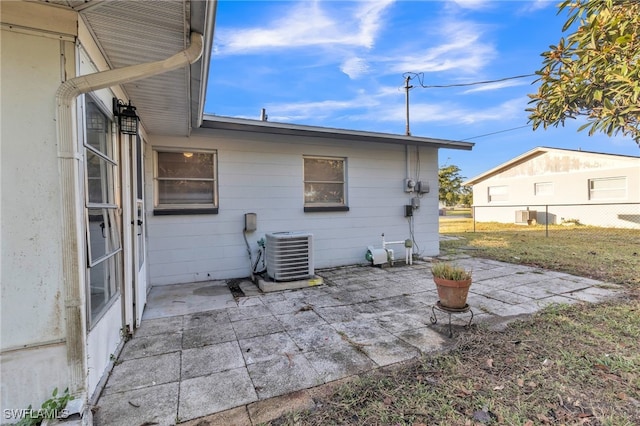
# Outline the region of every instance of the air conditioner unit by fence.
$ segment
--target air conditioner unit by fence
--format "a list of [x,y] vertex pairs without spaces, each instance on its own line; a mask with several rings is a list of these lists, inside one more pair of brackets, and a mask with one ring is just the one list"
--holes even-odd
[[537,211],[529,210],[517,210],[516,213],[516,217],[515,222],[518,223],[527,223],[530,221],[537,220]]
[[266,234],[266,257],[267,273],[269,277],[276,281],[289,281],[306,279],[312,277],[314,273],[312,242],[312,234],[308,233],[292,232],[280,232],[276,233]]

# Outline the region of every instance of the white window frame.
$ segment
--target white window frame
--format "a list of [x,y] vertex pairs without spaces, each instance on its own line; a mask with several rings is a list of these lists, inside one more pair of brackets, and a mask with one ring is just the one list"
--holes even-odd
[[[311,155],[303,155],[303,192],[304,208],[306,212],[317,211],[348,211],[347,182],[347,158],[345,157],[317,156]],[[311,180],[306,178],[306,160],[318,160],[337,161],[342,162],[342,180],[328,180],[324,181],[316,180]],[[319,184],[342,184],[342,190],[343,198],[342,202],[309,202],[307,194],[307,185],[316,183]]]
[[[111,112],[96,98],[88,94],[83,97],[82,126],[81,131],[85,162],[84,172],[85,204],[85,223],[87,247],[86,292],[87,325],[89,329],[93,328],[116,301],[120,294],[120,284],[122,280],[122,265],[121,222],[119,215],[118,160],[119,152],[117,144],[117,136],[114,119]],[[106,135],[104,151],[93,146],[89,143],[87,123],[88,105],[90,101],[101,115],[106,119]],[[104,279],[103,290],[106,296],[104,302],[100,304],[98,310],[93,304],[92,290],[95,286],[92,282],[92,274],[102,275]],[[89,176],[89,158],[96,158],[100,163],[100,180]],[[90,183],[102,180],[101,185],[102,196],[100,200],[91,199]],[[100,241],[100,237],[104,238],[104,253],[93,253],[93,244]],[[97,211],[101,211],[102,219],[99,232],[92,224],[96,220],[91,220]]]
[[[175,148],[153,147],[154,167],[154,215],[173,214],[213,214],[217,213],[218,205],[218,160],[217,150],[212,150]],[[197,154],[208,154],[212,155],[212,178],[193,178],[188,176],[181,178],[167,178],[159,176],[159,153],[181,153],[185,156]],[[159,181],[204,181],[213,183],[212,203],[160,203],[160,194]]]
[[[493,186],[487,186],[487,199],[489,203],[504,202],[508,201],[509,197],[508,185],[497,185]],[[494,194],[492,192],[494,191],[498,191]]]
[[[615,199],[618,200],[627,198],[627,176],[616,176],[614,177],[594,178],[588,179],[588,190],[589,200],[611,200]],[[619,186],[600,188],[594,188],[598,182],[617,182],[621,183]]]
[[552,196],[554,193],[554,186],[553,182],[538,182],[534,183],[534,195],[537,196]]

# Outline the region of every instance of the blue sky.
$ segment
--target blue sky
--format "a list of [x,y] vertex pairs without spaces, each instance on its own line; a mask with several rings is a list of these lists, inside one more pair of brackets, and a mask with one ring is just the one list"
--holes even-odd
[[[541,65],[541,53],[560,39],[566,15],[557,15],[556,0],[501,1],[473,0],[427,1],[337,1],[333,0],[241,1],[219,0],[205,111],[210,114],[258,119],[262,108],[266,109],[269,121],[400,134],[406,133],[404,73],[424,73],[423,85],[448,85],[493,80],[534,73]],[[410,129],[412,135],[475,142],[473,151],[440,150],[440,165],[455,164],[461,168],[463,177],[471,178],[537,146],[585,150],[637,156],[640,152],[634,141],[629,138],[594,135],[576,131],[582,122],[570,121],[565,127],[533,130],[527,124],[527,94],[536,92],[535,76],[482,85],[445,88],[422,88],[418,79],[411,79],[410,102]]]

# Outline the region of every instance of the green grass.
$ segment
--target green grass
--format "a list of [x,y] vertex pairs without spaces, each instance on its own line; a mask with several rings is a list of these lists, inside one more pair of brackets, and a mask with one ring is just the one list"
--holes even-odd
[[640,237],[640,230],[601,228],[582,226],[550,226],[548,238],[544,226],[521,226],[492,223],[478,223],[474,234],[472,219],[461,217],[441,219],[441,233],[461,239],[441,242],[441,253],[464,253],[508,262],[527,264],[594,278],[627,286],[627,299],[598,304],[552,305],[528,319],[512,323],[503,331],[493,331],[483,327],[475,327],[457,337],[455,348],[448,352],[427,356],[415,361],[361,375],[337,387],[332,394],[316,400],[317,408],[311,411],[290,413],[269,423],[273,425],[498,425],[554,425],[631,426],[640,424]]
[[445,212],[445,216],[450,217],[448,216],[467,217],[471,217],[472,212],[470,208],[463,208],[451,209],[447,208]]
[[548,233],[544,225],[527,226],[493,223],[477,223],[474,233],[472,219],[464,218],[440,220],[440,233],[461,238],[441,242],[441,253],[448,253],[464,251],[475,256],[514,263],[527,264],[629,286],[635,288],[640,288],[640,230],[583,226],[565,226],[557,225],[549,226]]
[[321,400],[318,408],[312,411],[292,413],[269,423],[273,425],[474,425],[487,424],[527,426],[549,424],[582,425],[640,425],[640,302],[636,300],[623,303],[608,303],[597,305],[553,306],[527,320],[513,323],[501,332],[477,329],[460,337],[457,347],[448,353],[425,357],[412,363],[376,371],[359,377],[341,386],[328,398]]

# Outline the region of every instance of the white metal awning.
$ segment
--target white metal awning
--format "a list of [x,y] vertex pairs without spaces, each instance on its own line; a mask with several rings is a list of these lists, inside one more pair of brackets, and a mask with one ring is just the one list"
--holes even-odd
[[198,0],[137,1],[65,0],[50,0],[45,2],[75,9],[84,21],[111,68],[115,69],[137,64],[162,60],[187,48],[192,30],[204,35],[205,40],[205,51],[202,58],[193,65],[159,75],[122,85],[128,97],[137,108],[142,124],[149,134],[188,135],[192,127],[198,127],[202,118],[214,23],[216,1]]

